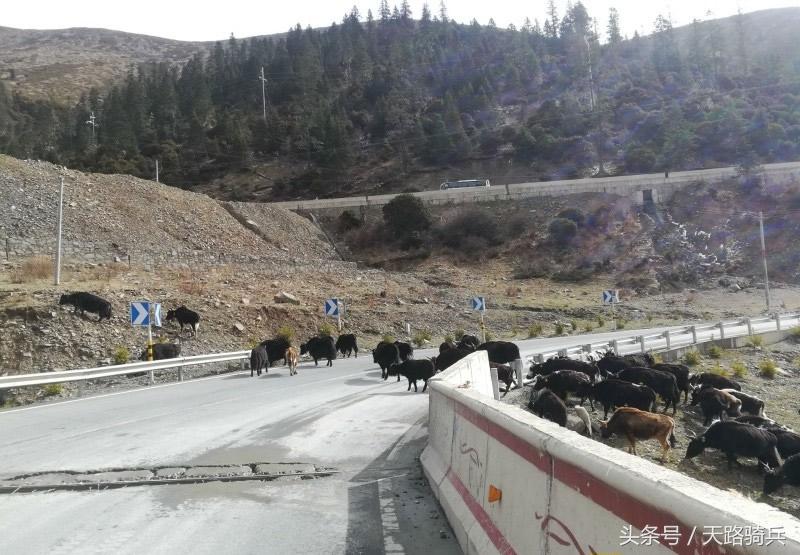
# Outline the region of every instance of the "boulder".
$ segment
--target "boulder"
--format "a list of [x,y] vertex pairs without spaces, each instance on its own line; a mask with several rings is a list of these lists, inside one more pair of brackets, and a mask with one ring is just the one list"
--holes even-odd
[[301,303],[295,296],[284,291],[282,291],[274,296],[274,302],[279,303],[288,303],[298,305]]

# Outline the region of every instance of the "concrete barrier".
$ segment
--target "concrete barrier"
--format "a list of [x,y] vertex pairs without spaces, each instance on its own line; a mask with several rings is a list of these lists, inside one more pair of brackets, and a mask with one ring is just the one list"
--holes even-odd
[[465,554],[554,554],[667,553],[694,554],[749,553],[800,553],[800,522],[786,513],[736,494],[723,491],[689,477],[576,434],[518,408],[494,400],[486,352],[476,352],[430,381],[429,442],[421,458],[424,471],[452,526]]

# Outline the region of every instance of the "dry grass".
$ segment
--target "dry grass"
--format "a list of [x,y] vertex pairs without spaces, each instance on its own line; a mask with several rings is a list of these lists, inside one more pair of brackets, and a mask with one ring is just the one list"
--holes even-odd
[[763,338],[760,336],[752,336],[748,339],[747,344],[747,346],[753,348],[759,348],[763,346]]
[[718,363],[713,366],[707,369],[706,371],[720,376],[727,377],[729,375],[728,371],[724,368]]
[[759,364],[760,376],[767,378],[774,378],[777,374],[778,368],[774,360],[770,359],[765,359]]
[[113,357],[114,363],[118,365],[125,364],[129,362],[131,357],[129,350],[123,346],[117,348],[114,353]]
[[689,366],[693,366],[697,365],[700,361],[700,356],[699,352],[692,350],[694,351],[689,351],[685,353],[684,358],[684,364]]
[[17,284],[30,283],[39,280],[46,279],[53,276],[54,267],[53,262],[49,257],[43,256],[35,256],[27,259],[23,261],[19,268],[12,270],[10,277],[12,283]]

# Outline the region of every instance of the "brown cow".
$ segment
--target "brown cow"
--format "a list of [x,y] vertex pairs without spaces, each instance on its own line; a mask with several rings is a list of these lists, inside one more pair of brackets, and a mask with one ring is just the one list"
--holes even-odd
[[290,371],[290,376],[297,374],[297,367],[299,360],[299,352],[296,347],[290,346],[285,352],[285,358],[289,367]]
[[608,438],[613,434],[624,435],[627,439],[629,444],[628,451],[636,455],[636,440],[646,440],[656,438],[662,446],[662,462],[667,460],[670,447],[675,447],[676,441],[673,433],[674,427],[674,422],[672,418],[665,415],[652,413],[629,407],[619,407],[608,421],[601,421],[601,434],[603,438]]

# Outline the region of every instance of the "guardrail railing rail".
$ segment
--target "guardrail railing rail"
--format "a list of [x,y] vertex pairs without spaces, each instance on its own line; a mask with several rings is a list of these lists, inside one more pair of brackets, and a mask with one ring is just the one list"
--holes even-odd
[[[566,344],[557,349],[551,347],[534,350],[525,357],[538,363],[554,356],[563,356],[583,358],[594,352],[610,350],[618,354],[653,352],[703,343],[716,339],[743,337],[787,329],[800,325],[800,313],[786,313],[760,318],[744,318],[707,324],[696,324],[678,328],[672,328],[655,334],[630,336],[603,342],[586,343],[586,339],[581,343]],[[93,368],[18,375],[0,376],[0,390],[12,388],[89,380],[147,372],[152,385],[155,372],[178,370],[178,380],[183,381],[182,369],[187,366],[239,361],[243,371],[249,358],[250,350],[240,351],[181,357],[150,362],[138,362]]]

